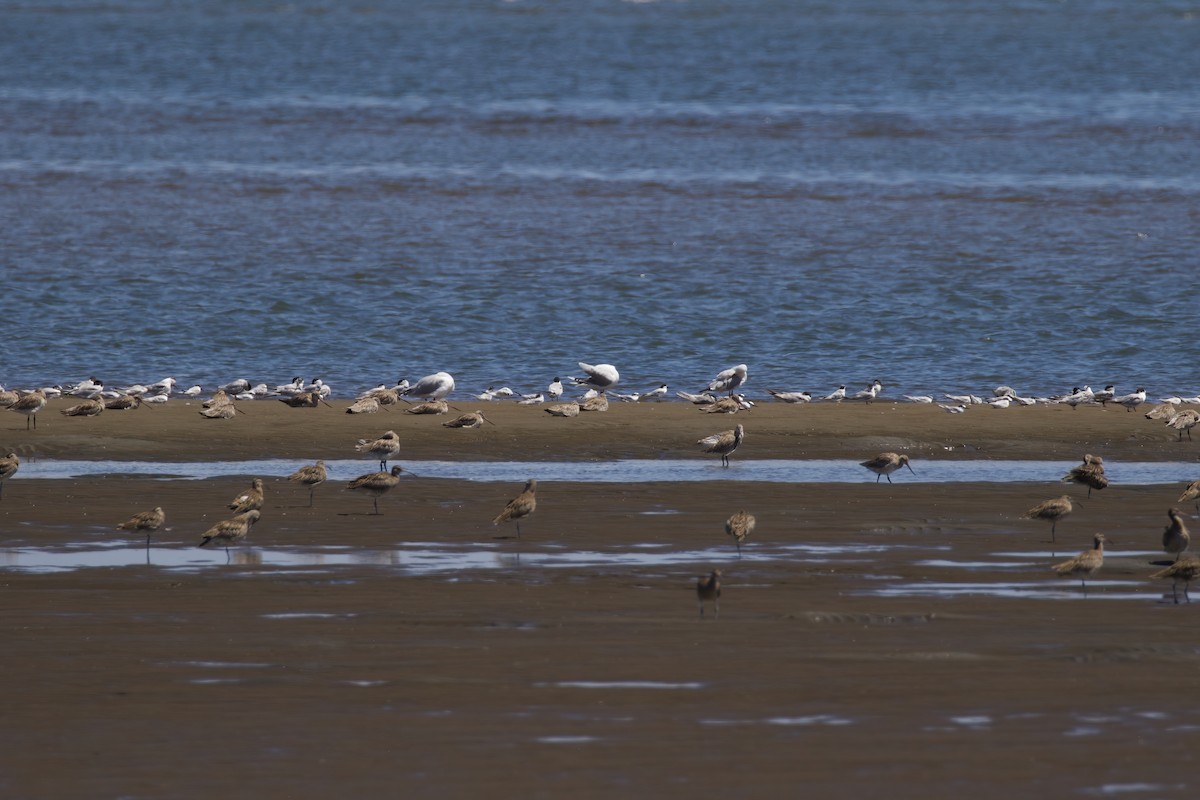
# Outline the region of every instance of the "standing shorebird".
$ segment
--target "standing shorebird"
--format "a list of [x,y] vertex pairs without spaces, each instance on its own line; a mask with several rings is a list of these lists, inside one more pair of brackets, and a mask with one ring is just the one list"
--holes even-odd
[[704,618],[704,603],[710,599],[714,605],[714,619],[719,618],[719,601],[721,594],[721,588],[720,579],[723,574],[720,569],[715,569],[709,575],[698,578],[696,588],[700,617]]
[[1170,508],[1167,513],[1171,521],[1164,529],[1162,537],[1162,547],[1169,554],[1175,554],[1177,562],[1190,543],[1190,535],[1183,521],[1183,516],[1177,508]]
[[742,541],[748,537],[755,529],[756,521],[755,517],[744,510],[740,510],[725,521],[725,533],[734,538],[738,553],[740,559],[740,548]]
[[519,539],[521,535],[519,520],[534,512],[537,506],[536,497],[537,480],[529,478],[520,494],[508,502],[505,507],[493,521],[493,526],[512,519],[515,523]]
[[265,499],[264,492],[264,484],[262,479],[254,478],[251,487],[237,496],[228,504],[228,508],[238,513],[242,513],[254,510],[259,510],[263,507]]
[[868,404],[875,400],[884,387],[880,381],[876,379],[863,390],[856,393],[846,398],[853,401],[862,401]]
[[723,467],[729,467],[731,453],[737,450],[744,438],[744,426],[740,424],[732,430],[723,431],[696,441],[705,453],[715,453],[720,455]]
[[219,522],[204,533],[199,547],[203,547],[213,541],[224,545],[228,561],[229,551],[229,545],[243,540],[247,535],[250,529],[260,518],[261,512],[257,510],[251,510],[229,519]]
[[1112,398],[1112,402],[1126,407],[1127,412],[1131,412],[1136,409],[1139,405],[1146,402],[1146,391],[1143,387],[1139,387],[1135,392],[1119,397]]
[[464,414],[452,420],[442,423],[443,427],[454,428],[481,428],[484,422],[495,425],[492,421],[486,419],[481,411],[476,411]]
[[288,481],[308,487],[309,493],[309,507],[313,507],[313,495],[315,487],[327,481],[327,470],[323,460],[318,460],[315,465],[305,466],[288,476]]
[[398,435],[390,429],[376,439],[358,439],[356,447],[357,451],[379,458],[381,471],[387,469],[387,461],[398,456],[400,451],[400,440]]
[[716,392],[727,392],[730,396],[737,389],[743,385],[747,379],[748,368],[746,364],[740,364],[718,373],[714,379],[708,385],[705,391]]
[[1052,542],[1056,541],[1056,523],[1073,511],[1072,500],[1067,494],[1057,498],[1048,500],[1030,509],[1023,514],[1021,518],[1030,519],[1050,520],[1052,524]]
[[1200,413],[1192,409],[1186,409],[1171,417],[1166,423],[1166,425],[1178,431],[1178,440],[1182,441],[1183,432],[1186,432],[1190,441],[1192,440],[1191,429],[1200,423]]
[[1109,482],[1104,473],[1103,457],[1086,454],[1081,465],[1073,468],[1062,478],[1062,482],[1074,483],[1087,486],[1089,499],[1093,489],[1102,490],[1108,486]]
[[149,548],[152,533],[160,528],[165,523],[165,513],[161,507],[157,507],[152,510],[139,512],[125,522],[117,526],[117,529],[142,532],[146,532],[146,546]]
[[1103,564],[1103,547],[1106,537],[1098,532],[1094,537],[1094,544],[1093,549],[1083,551],[1072,559],[1053,566],[1052,569],[1059,575],[1065,577],[1079,577],[1085,598],[1087,593],[1086,580],[1094,574]]
[[1169,578],[1173,580],[1172,591],[1174,603],[1178,604],[1178,585],[1181,581],[1185,586],[1183,592],[1186,602],[1190,604],[1190,597],[1188,593],[1189,584],[1198,577],[1200,577],[1200,559],[1194,558],[1179,560],[1165,569],[1151,575],[1152,578],[1158,579]]
[[401,467],[397,465],[392,467],[391,472],[381,472],[370,473],[357,477],[348,484],[349,490],[362,490],[373,496],[374,513],[379,515],[378,502],[379,497],[398,485],[402,471]]
[[17,472],[20,466],[20,460],[15,452],[10,452],[0,460],[0,499],[2,499],[4,481],[9,478]]
[[831,393],[822,398],[823,401],[830,401],[839,403],[846,398],[846,389],[845,385],[841,385]]
[[1177,500],[1178,503],[1183,503],[1190,500],[1195,502],[1197,511],[1200,512],[1200,480],[1190,482]]
[[877,475],[877,484],[880,478],[887,478],[888,482],[892,483],[890,475],[903,467],[907,467],[909,471],[915,473],[910,465],[908,456],[890,452],[884,452],[871,459],[859,464]]
[[26,415],[28,431],[32,422],[32,429],[37,430],[36,415],[45,408],[47,401],[45,391],[38,389],[23,395],[9,407],[10,411]]

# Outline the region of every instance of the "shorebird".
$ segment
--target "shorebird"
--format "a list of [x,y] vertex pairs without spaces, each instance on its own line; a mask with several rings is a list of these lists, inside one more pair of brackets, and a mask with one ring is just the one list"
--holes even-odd
[[934,404],[934,398],[930,395],[920,395],[916,396],[910,395],[903,395],[903,398],[909,402],[919,404]]
[[1131,412],[1136,409],[1139,405],[1146,402],[1146,392],[1143,387],[1139,387],[1135,392],[1119,397],[1112,398],[1112,402],[1126,407],[1127,412]]
[[1166,425],[1178,431],[1178,440],[1181,441],[1184,432],[1187,432],[1189,440],[1192,440],[1191,429],[1200,423],[1200,413],[1192,409],[1186,409],[1171,417],[1166,423]]
[[108,410],[116,410],[121,411],[139,408],[145,402],[149,402],[151,397],[156,398],[163,398],[157,402],[165,401],[168,395],[154,395],[150,396],[130,394],[126,393],[112,399],[104,401],[105,408]]
[[1195,501],[1197,511],[1200,512],[1200,480],[1196,480],[1188,484],[1183,492],[1176,501],[1180,503],[1186,502],[1190,500]]
[[597,412],[609,411],[609,402],[605,394],[598,394],[597,396],[590,398],[579,404],[580,411]]
[[231,400],[224,404],[202,409],[198,413],[205,418],[220,419],[233,419],[238,410]]
[[2,499],[4,481],[12,476],[19,470],[20,464],[20,460],[15,452],[10,452],[0,460],[0,499]]
[[1107,539],[1103,534],[1097,533],[1094,537],[1093,549],[1084,551],[1069,560],[1053,566],[1052,569],[1059,575],[1063,577],[1079,577],[1085,597],[1087,593],[1086,580],[1094,574],[1103,564],[1103,545]]
[[967,405],[963,404],[953,405],[941,404],[937,404],[939,408],[948,413],[955,414],[964,413],[967,409]]
[[448,413],[449,409],[449,404],[444,400],[430,400],[414,405],[405,408],[404,411],[411,414],[422,415],[438,415]]
[[560,378],[556,376],[548,385],[546,393],[550,400],[557,400],[562,395],[564,388]]
[[743,409],[742,403],[733,396],[730,396],[721,398],[710,404],[701,405],[699,410],[705,413],[724,413],[733,414]]
[[871,459],[859,464],[877,475],[877,484],[882,476],[892,483],[889,475],[905,466],[914,474],[908,456],[890,452],[884,452]]
[[719,601],[721,594],[720,579],[723,573],[720,569],[715,569],[709,575],[698,578],[696,588],[699,610],[699,616],[703,618],[705,601],[712,600],[714,605],[714,619],[719,618]]
[[20,396],[16,391],[6,390],[0,385],[0,408],[9,408],[16,403]]
[[377,413],[380,408],[379,400],[375,397],[364,397],[355,400],[351,405],[346,408],[345,413],[350,414],[362,414]]
[[120,524],[116,528],[131,531],[146,531],[146,544],[148,549],[150,544],[151,534],[162,526],[165,521],[165,513],[161,507],[157,507],[152,510],[139,512],[125,522]]
[[1200,559],[1194,558],[1178,560],[1167,568],[1151,575],[1151,578],[1159,579],[1168,578],[1173,580],[1172,591],[1174,603],[1178,604],[1178,585],[1181,581],[1184,585],[1183,592],[1186,602],[1190,604],[1190,597],[1188,593],[1189,584],[1198,577],[1200,577]]
[[305,466],[288,476],[288,481],[308,487],[310,500],[309,507],[313,506],[313,495],[315,487],[327,481],[327,470],[323,460],[318,460],[315,465]]
[[224,545],[228,558],[230,544],[238,542],[244,539],[253,525],[260,519],[261,512],[257,510],[251,510],[229,519],[219,522],[204,533],[199,547],[203,547],[213,541]]
[[842,400],[846,398],[846,387],[842,385],[831,393],[822,398],[823,401],[841,402]]
[[706,405],[715,403],[716,399],[713,395],[705,393],[697,394],[693,394],[683,391],[677,391],[675,395],[696,405]]
[[540,392],[522,396],[517,402],[518,405],[538,405],[545,402],[545,394]]
[[619,373],[613,365],[609,364],[592,365],[582,362],[578,362],[579,368],[588,374],[586,378],[570,378],[578,385],[586,385],[601,391],[611,388],[619,382]]
[[1152,420],[1159,420],[1157,419],[1169,420],[1179,412],[1173,404],[1163,403],[1154,407],[1149,411],[1144,414],[1145,418]]
[[580,404],[573,402],[568,402],[564,403],[554,404],[542,409],[553,416],[566,417],[577,417],[580,413]]
[[1081,404],[1094,403],[1094,393],[1088,385],[1081,389],[1076,386],[1072,393],[1060,399],[1060,401],[1069,405],[1074,409]]
[[195,397],[201,394],[203,391],[202,387],[198,384],[196,384],[183,391],[182,394],[189,397]]
[[1165,527],[1162,536],[1163,549],[1169,554],[1175,554],[1177,562],[1190,543],[1190,535],[1183,521],[1183,516],[1177,508],[1170,508],[1167,513],[1171,521],[1169,525]]
[[455,384],[454,378],[447,372],[442,371],[423,377],[400,394],[435,400],[441,400],[454,391]]
[[520,494],[508,502],[505,507],[493,521],[493,525],[497,525],[512,519],[516,525],[518,538],[521,536],[519,523],[519,519],[529,515],[536,510],[536,493],[537,481],[529,478]]
[[789,404],[802,403],[809,403],[812,399],[812,394],[806,391],[785,392],[768,388],[766,391],[773,397],[778,400]]
[[45,392],[39,388],[23,395],[13,404],[9,407],[10,411],[26,415],[27,419],[27,431],[32,421],[32,428],[36,431],[36,415],[48,404]]
[[1109,482],[1104,473],[1103,458],[1099,456],[1094,456],[1090,454],[1085,454],[1082,465],[1074,467],[1062,478],[1062,482],[1074,483],[1087,486],[1089,499],[1093,489],[1102,490],[1108,486]]
[[443,427],[454,428],[480,428],[484,422],[494,425],[492,421],[486,419],[481,411],[476,411],[464,414],[454,419],[442,423]]
[[697,441],[704,453],[715,453],[720,455],[723,467],[729,467],[729,458],[740,445],[744,438],[744,426],[740,424],[732,430],[723,431],[703,438]]
[[94,399],[86,399],[81,402],[60,411],[60,413],[66,416],[75,416],[92,417],[97,416],[105,410],[105,400],[101,396]]
[[756,523],[755,517],[744,510],[740,510],[725,521],[725,533],[734,538],[738,553],[740,559],[740,546],[743,540],[749,536],[754,530]]
[[1072,501],[1068,494],[1063,496],[1045,501],[1030,509],[1023,514],[1021,518],[1047,520],[1052,522],[1052,542],[1056,541],[1056,523],[1073,511]]
[[97,397],[103,391],[104,387],[103,382],[93,376],[87,379],[65,389],[67,394],[90,399]]
[[658,400],[666,397],[668,390],[667,384],[663,383],[656,388],[647,392],[642,395],[642,400]]
[[1114,400],[1115,396],[1115,385],[1106,385],[1104,389],[1093,394],[1093,399],[1104,407],[1108,401]]
[[705,389],[710,392],[727,392],[731,394],[746,382],[748,369],[746,364],[739,364],[728,369],[719,372]]
[[882,390],[883,386],[879,380],[875,380],[863,390],[858,392],[853,395],[846,398],[853,401],[861,401],[868,404],[874,400]]
[[277,399],[291,407],[304,408],[313,408],[317,407],[321,404],[330,405],[323,398],[319,390],[311,391]]
[[356,451],[370,455],[380,460],[380,470],[387,470],[387,460],[398,456],[400,449],[400,438],[394,431],[390,430],[373,440],[365,439],[358,439],[356,447]]
[[249,380],[244,378],[235,380],[220,386],[218,388],[228,394],[236,394],[249,391],[251,387]]
[[252,482],[251,487],[238,495],[229,503],[228,508],[236,512],[241,513],[253,510],[259,510],[263,507],[265,499],[264,492],[264,482],[256,477]]
[[231,405],[233,401],[230,397],[228,392],[223,389],[217,389],[210,398],[202,402],[202,408],[214,408],[227,405]]
[[392,466],[391,472],[378,472],[365,474],[354,479],[348,484],[348,489],[364,491],[373,496],[374,513],[379,515],[378,502],[379,497],[398,485],[402,471],[400,465]]

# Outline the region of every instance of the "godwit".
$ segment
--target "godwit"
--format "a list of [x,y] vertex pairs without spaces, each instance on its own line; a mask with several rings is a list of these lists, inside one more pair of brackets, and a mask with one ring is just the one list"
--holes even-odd
[[736,413],[743,408],[742,404],[733,396],[729,396],[721,398],[710,404],[700,406],[700,410],[705,413],[724,413],[731,414]]
[[1143,387],[1139,387],[1135,392],[1119,397],[1113,398],[1112,402],[1126,407],[1127,412],[1133,412],[1138,406],[1146,401],[1146,392]]
[[719,618],[719,601],[721,594],[721,588],[720,579],[723,573],[720,569],[715,569],[709,575],[698,578],[696,588],[699,610],[699,616],[703,618],[705,601],[712,600],[714,605],[714,619]]
[[16,403],[20,396],[16,391],[6,390],[0,385],[0,408],[9,408]]
[[214,408],[232,404],[232,400],[227,392],[223,389],[217,389],[209,399],[202,402],[202,408]]
[[1086,580],[1094,574],[1103,564],[1103,545],[1107,539],[1103,534],[1097,533],[1094,537],[1094,544],[1093,549],[1084,551],[1069,560],[1053,566],[1052,569],[1059,575],[1065,577],[1079,576],[1085,597],[1087,595]]
[[1178,438],[1180,442],[1184,433],[1186,430],[1189,440],[1192,440],[1191,429],[1200,423],[1200,413],[1192,409],[1185,409],[1172,417],[1167,421],[1166,425],[1178,431]]
[[729,467],[729,458],[742,442],[744,437],[744,426],[740,424],[732,430],[723,431],[696,441],[705,453],[715,453],[720,455],[723,467]]
[[1102,490],[1108,486],[1109,482],[1104,473],[1103,458],[1099,456],[1094,456],[1090,454],[1085,454],[1082,465],[1073,468],[1062,478],[1063,482],[1074,483],[1087,486],[1089,499],[1093,489]]
[[1164,420],[1169,420],[1179,412],[1173,404],[1163,403],[1156,406],[1144,414],[1145,418],[1153,420],[1163,419]]
[[537,481],[529,478],[520,494],[508,502],[505,507],[493,521],[493,525],[510,520],[514,521],[516,525],[518,538],[521,536],[519,523],[519,519],[529,515],[536,510],[536,491]]
[[323,398],[319,390],[315,390],[277,399],[291,407],[302,408],[315,408],[323,403],[327,406],[329,405]]
[[444,398],[454,391],[455,385],[454,378],[447,372],[442,371],[423,377],[415,384],[402,391],[401,394],[428,399],[439,400]]
[[105,400],[101,396],[94,399],[86,399],[79,403],[62,410],[60,413],[66,416],[75,416],[92,417],[97,416],[105,410]]
[[1179,504],[1190,500],[1196,502],[1197,511],[1200,512],[1200,480],[1196,480],[1188,484],[1183,492],[1177,500]]
[[892,483],[889,475],[905,466],[915,474],[909,462],[909,456],[890,452],[884,452],[871,459],[859,464],[877,475],[877,483],[882,476]]
[[464,414],[454,419],[442,423],[443,427],[454,428],[480,428],[484,422],[494,425],[492,421],[486,419],[481,411],[476,411]]
[[743,540],[749,536],[754,530],[756,523],[755,517],[744,510],[740,510],[725,521],[725,533],[734,538],[738,553],[740,559],[740,546]]
[[252,482],[251,487],[238,495],[229,503],[228,508],[236,512],[241,513],[253,510],[258,510],[263,507],[265,498],[264,493],[264,482],[256,477]]
[[323,460],[318,460],[315,465],[305,466],[288,476],[288,481],[308,487],[310,500],[309,507],[313,506],[313,495],[315,487],[327,481],[327,470]]
[[601,391],[611,388],[619,382],[619,373],[613,365],[609,364],[592,365],[582,362],[578,362],[578,366],[587,374],[587,378],[571,378],[577,385],[585,385]]
[[714,379],[706,386],[706,391],[715,392],[728,392],[731,396],[734,391],[745,383],[748,369],[746,364],[740,364],[718,373]]
[[198,413],[205,418],[218,419],[231,419],[235,417],[238,410],[231,400],[224,404],[202,409]]
[[251,510],[229,519],[219,522],[204,533],[199,547],[203,547],[213,541],[224,545],[228,560],[229,550],[229,545],[243,540],[247,535],[251,527],[259,520],[261,513],[257,510]]
[[1183,516],[1177,508],[1170,508],[1167,513],[1171,521],[1169,525],[1164,528],[1162,539],[1163,549],[1169,554],[1175,554],[1177,562],[1182,554],[1188,548],[1190,541],[1190,535],[1183,521]]
[[566,417],[577,417],[580,413],[580,404],[573,402],[568,402],[564,403],[554,404],[542,409],[547,413],[553,416]]
[[407,413],[419,415],[439,415],[448,413],[449,409],[449,404],[444,400],[431,400],[407,407],[404,409]]
[[604,412],[609,410],[609,402],[605,394],[599,394],[594,397],[590,398],[579,404],[580,411],[593,412]]
[[43,390],[37,389],[23,395],[13,404],[9,407],[10,411],[26,415],[27,419],[27,431],[32,421],[32,428],[36,431],[36,416],[47,404],[46,394]]
[[157,507],[152,510],[139,512],[125,522],[120,524],[116,528],[131,531],[146,531],[146,546],[149,547],[152,533],[160,528],[165,523],[165,513],[161,507]]
[[347,485],[350,490],[362,490],[373,496],[374,513],[379,515],[378,502],[379,497],[398,485],[402,471],[400,465],[392,466],[391,472],[378,472],[366,474],[356,478]]
[[20,460],[15,452],[10,452],[0,460],[0,499],[2,499],[4,481],[14,475],[18,470],[20,466]]
[[[139,407],[145,402],[142,395],[126,394],[122,394],[117,397],[103,402],[107,410],[116,410],[121,411],[135,409]],[[154,395],[154,397],[159,397],[166,398],[168,395]]]
[[1188,559],[1178,560],[1173,564],[1165,569],[1150,575],[1156,579],[1169,578],[1173,580],[1172,590],[1174,603],[1178,605],[1178,596],[1177,589],[1179,581],[1184,584],[1184,595],[1186,602],[1190,604],[1190,597],[1188,593],[1189,584],[1200,575],[1200,559],[1190,558]]
[[380,403],[376,397],[364,397],[358,399],[345,409],[345,413],[350,414],[360,414],[377,413],[380,408]]
[[1063,496],[1045,501],[1023,513],[1022,518],[1031,519],[1049,520],[1052,524],[1052,542],[1055,541],[1056,523],[1073,511],[1072,501],[1068,494]]
[[388,460],[397,456],[400,451],[400,440],[398,435],[390,429],[375,440],[363,439],[358,440],[356,450],[374,457],[380,459],[380,470],[386,470]]

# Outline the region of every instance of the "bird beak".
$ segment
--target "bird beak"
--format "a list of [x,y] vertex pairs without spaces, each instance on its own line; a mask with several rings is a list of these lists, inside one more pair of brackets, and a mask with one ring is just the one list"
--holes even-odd
[[910,464],[906,463],[905,465],[914,475],[915,473]]

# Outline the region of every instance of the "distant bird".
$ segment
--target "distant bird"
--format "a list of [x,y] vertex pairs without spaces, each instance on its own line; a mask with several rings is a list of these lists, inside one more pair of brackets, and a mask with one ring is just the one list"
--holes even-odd
[[481,393],[472,397],[477,400],[487,402],[494,400],[496,394],[493,388],[491,387]]
[[708,453],[715,453],[720,455],[723,467],[728,467],[732,453],[739,447],[744,438],[744,426],[740,424],[732,430],[723,431],[700,439],[696,443],[700,445],[703,452]]
[[398,485],[402,471],[400,465],[392,466],[391,472],[379,472],[364,474],[352,480],[348,485],[348,489],[357,491],[361,490],[373,496],[374,513],[379,515],[378,498]]
[[1169,578],[1173,580],[1172,591],[1174,603],[1178,604],[1178,585],[1181,581],[1184,585],[1183,592],[1186,602],[1190,604],[1190,597],[1188,593],[1189,584],[1200,576],[1200,559],[1194,558],[1180,559],[1165,569],[1151,575],[1152,578],[1158,579]]
[[766,391],[773,397],[779,401],[791,404],[802,403],[807,403],[811,401],[812,397],[811,393],[805,391],[785,392],[768,388]]
[[659,400],[667,396],[668,390],[667,384],[663,383],[656,388],[642,395],[642,400]]
[[1169,419],[1166,423],[1166,425],[1178,431],[1178,440],[1181,441],[1184,433],[1186,430],[1189,440],[1192,440],[1191,429],[1200,423],[1200,413],[1192,409],[1185,409]]
[[380,409],[380,405],[379,400],[375,397],[364,397],[355,400],[351,405],[346,408],[345,413],[350,414],[360,414],[377,413]]
[[1069,405],[1074,409],[1081,404],[1089,404],[1094,402],[1094,393],[1088,385],[1081,389],[1075,388],[1072,393],[1064,397],[1060,398],[1060,401]]
[[443,427],[454,428],[481,428],[484,422],[494,425],[492,421],[486,419],[481,411],[476,411],[464,414],[454,419],[442,423]]
[[917,396],[909,395],[903,395],[903,399],[913,403],[922,404],[934,404],[934,398],[929,395],[921,395]]
[[449,373],[442,371],[421,378],[414,384],[404,390],[400,393],[407,396],[413,396],[426,399],[441,400],[454,391],[455,385],[454,379]]
[[103,382],[93,376],[66,389],[66,393],[71,395],[90,399],[98,397],[104,389]]
[[263,506],[265,498],[264,491],[264,484],[262,479],[254,478],[250,488],[238,494],[228,505],[229,509],[239,513],[243,513],[252,510],[260,510]]
[[721,588],[720,579],[723,574],[720,569],[715,569],[707,576],[697,579],[696,590],[700,617],[704,618],[704,605],[706,601],[712,601],[714,605],[714,619],[719,618],[719,601],[721,594]]
[[1183,521],[1182,513],[1177,508],[1170,508],[1167,513],[1171,521],[1169,525],[1165,527],[1162,536],[1163,549],[1169,554],[1175,554],[1177,562],[1182,554],[1190,545],[1190,535]]
[[1062,478],[1062,482],[1074,483],[1087,486],[1089,499],[1093,489],[1102,490],[1108,486],[1109,482],[1105,475],[1102,457],[1086,454],[1081,465],[1073,468]]
[[724,413],[733,414],[743,409],[741,402],[733,396],[730,396],[721,398],[710,404],[700,405],[700,410],[705,413]]
[[231,400],[224,404],[201,409],[198,413],[205,418],[216,419],[233,419],[238,412],[237,408]]
[[540,393],[535,393],[524,395],[517,402],[518,405],[538,405],[544,403],[545,399],[544,393],[538,392]]
[[553,416],[566,417],[577,417],[580,413],[580,404],[573,402],[568,402],[564,403],[554,404],[542,409],[547,413]]
[[821,399],[824,401],[840,402],[846,398],[846,387],[843,384],[831,393]]
[[328,476],[324,460],[318,460],[315,465],[305,466],[288,476],[288,481],[308,487],[310,501],[308,507],[312,507],[315,487],[325,482]]
[[705,389],[710,392],[728,392],[731,396],[734,391],[743,385],[747,379],[748,369],[746,364],[739,364],[728,369],[719,372]]
[[987,401],[990,406],[997,409],[1007,409],[1013,401],[1011,397],[1005,396],[1003,397],[999,397],[993,398]]
[[578,366],[587,374],[587,378],[571,378],[576,384],[589,386],[601,391],[614,387],[619,381],[619,373],[613,365],[609,364],[592,365],[582,362],[578,362]]
[[60,413],[66,416],[71,416],[92,417],[100,415],[105,409],[105,401],[103,397],[98,397],[94,399],[86,399],[79,403],[61,410]]
[[0,460],[0,499],[2,499],[4,481],[13,476],[19,470],[20,464],[20,460],[15,452],[10,452]]
[[994,397],[1015,397],[1017,393],[1012,387],[1005,385],[994,387],[993,393]]
[[1103,564],[1103,546],[1107,539],[1103,534],[1097,533],[1094,537],[1094,544],[1093,549],[1083,551],[1072,559],[1053,566],[1052,569],[1059,575],[1063,577],[1079,577],[1081,581],[1081,586],[1086,597],[1086,580],[1092,576]]
[[725,533],[734,538],[738,553],[740,559],[740,545],[755,529],[756,521],[755,517],[744,510],[740,510],[725,521]]
[[963,404],[953,405],[941,404],[937,404],[939,408],[948,413],[955,414],[964,413],[967,409],[967,405]]
[[915,474],[910,464],[909,456],[890,452],[884,452],[867,461],[861,462],[861,465],[877,475],[877,484],[882,476],[892,483],[889,475],[903,467],[905,467]]
[[248,379],[237,379],[218,387],[227,394],[236,394],[248,391],[252,387]]
[[875,380],[863,390],[858,392],[853,395],[846,398],[853,401],[861,401],[868,404],[877,398],[878,394],[883,390],[883,385],[879,380]]
[[1107,402],[1113,400],[1115,397],[1115,386],[1110,384],[1105,387],[1104,389],[1093,394],[1093,399],[1100,404],[1105,407]]
[[606,395],[602,393],[588,399],[579,404],[580,410],[584,412],[604,412],[609,410],[609,402]]
[[117,397],[103,401],[107,410],[116,410],[121,411],[139,408],[145,402],[151,402],[151,397],[160,402],[165,401],[168,396],[164,394],[160,395],[147,396],[131,394],[121,394]]
[[386,470],[388,460],[398,456],[401,448],[399,436],[394,431],[390,430],[373,440],[365,439],[358,439],[356,446],[356,451],[367,454],[380,460],[380,470]]
[[1057,522],[1073,512],[1072,500],[1068,494],[1063,496],[1045,501],[1030,509],[1023,514],[1021,518],[1030,519],[1049,520],[1052,524],[1052,542],[1056,541],[1055,537]]
[[182,392],[186,396],[191,397],[195,397],[204,392],[201,386],[197,384],[190,387]]
[[1143,387],[1139,387],[1135,392],[1119,397],[1112,398],[1112,402],[1124,406],[1128,412],[1132,412],[1141,404],[1146,402],[1146,392]]
[[516,497],[509,501],[500,513],[493,521],[493,526],[511,520],[516,524],[518,539],[521,535],[519,520],[533,513],[537,508],[536,493],[537,481],[533,479],[528,479],[521,493]]
[[1145,418],[1152,420],[1159,420],[1157,419],[1169,420],[1175,416],[1178,412],[1177,408],[1174,405],[1166,403],[1160,403],[1144,414]]
[[1182,503],[1189,501],[1195,501],[1197,511],[1200,512],[1200,480],[1196,480],[1188,484],[1183,492],[1176,501]]
[[203,547],[213,541],[224,545],[228,558],[228,548],[230,544],[243,540],[253,526],[260,518],[261,512],[257,510],[251,510],[229,519],[219,522],[204,533],[199,547]]
[[449,409],[449,404],[444,400],[431,400],[404,408],[406,413],[418,415],[439,415],[448,413]]
[[16,403],[20,396],[16,391],[6,390],[0,385],[0,408],[9,408]]
[[675,395],[696,405],[704,405],[716,403],[716,399],[713,395],[705,393],[697,394],[693,394],[683,391],[677,391]]
[[548,386],[546,392],[547,396],[552,400],[556,400],[562,395],[564,388],[560,378],[556,376]]
[[152,533],[160,528],[165,523],[165,513],[161,507],[156,507],[152,510],[139,512],[125,522],[120,524],[116,528],[131,531],[146,532],[146,543],[149,548]]
[[287,397],[276,398],[291,407],[303,408],[314,408],[323,403],[328,406],[329,404],[323,400],[319,390],[315,390],[298,394]]

